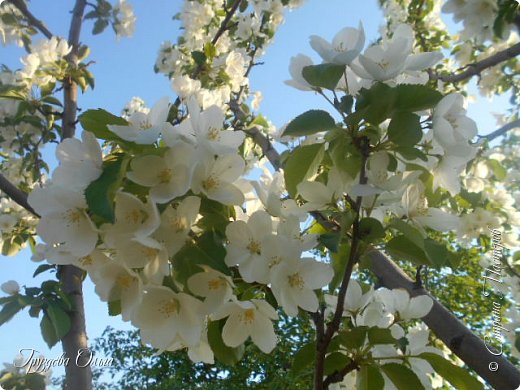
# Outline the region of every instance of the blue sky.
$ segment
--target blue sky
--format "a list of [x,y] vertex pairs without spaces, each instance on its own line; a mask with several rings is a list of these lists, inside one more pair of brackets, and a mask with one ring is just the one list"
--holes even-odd
[[[133,96],[141,96],[150,106],[163,96],[175,97],[166,78],[153,72],[153,67],[160,44],[166,40],[175,41],[180,31],[178,22],[172,20],[172,16],[179,12],[182,1],[160,0],[139,1],[129,0],[134,7],[138,20],[134,37],[117,41],[111,29],[98,36],[91,36],[92,22],[85,23],[81,41],[91,47],[90,61],[94,61],[90,69],[96,77],[96,88],[79,97],[79,106],[84,110],[101,107],[117,114]],[[382,21],[382,15],[375,0],[352,2],[344,0],[308,0],[304,6],[289,13],[267,53],[261,60],[265,64],[254,68],[251,77],[252,91],[261,90],[264,96],[261,112],[277,126],[281,126],[295,116],[310,108],[327,107],[320,97],[310,92],[301,92],[285,85],[283,81],[289,78],[288,68],[290,57],[300,53],[308,54],[318,63],[318,58],[308,44],[308,37],[314,33],[330,40],[338,30],[346,26],[356,26],[362,20],[369,41],[376,39],[379,25]],[[39,320],[31,318],[24,312],[0,328],[0,362],[11,361],[20,348],[35,348],[49,358],[58,357],[62,352],[59,344],[49,351],[42,339],[39,328]],[[92,284],[88,281],[85,286],[87,329],[90,340],[100,336],[107,325],[128,329],[129,325],[118,318],[108,317],[106,305],[100,302],[94,292]],[[42,1],[33,0],[30,4],[34,14],[45,22],[52,32],[61,36],[67,35],[71,7],[73,2],[64,0]],[[37,264],[30,261],[30,254],[28,250],[13,258],[0,256],[0,283],[13,278],[22,285],[37,286],[45,277],[31,278]],[[496,99],[492,102],[480,97],[478,104],[470,105],[469,113],[478,123],[480,134],[487,134],[495,129],[495,121],[490,112],[503,112],[508,106],[506,98]],[[19,57],[24,54],[23,50],[14,47],[0,48],[0,63],[4,63],[13,68],[19,68]]]

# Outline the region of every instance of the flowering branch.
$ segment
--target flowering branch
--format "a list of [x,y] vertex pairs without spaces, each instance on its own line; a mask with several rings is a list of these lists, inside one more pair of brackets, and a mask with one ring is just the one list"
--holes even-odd
[[[444,342],[446,346],[478,374],[497,389],[504,389],[517,388],[520,381],[520,372],[504,357],[491,355],[487,349],[486,344],[472,332],[438,301],[432,297],[434,304],[430,313],[423,320],[438,338]],[[371,270],[380,281],[381,285],[390,289],[405,288],[412,296],[429,295],[425,289],[416,287],[414,282],[392,261],[380,252],[375,250],[369,253],[371,260]],[[280,164],[280,157],[265,135],[258,130],[248,133],[255,141],[259,140],[258,144],[262,149],[269,160],[274,157],[272,163],[278,171]],[[500,374],[490,371],[489,366],[492,357],[500,365]],[[329,220],[318,212],[312,214],[319,216],[322,221]]]
[[[428,295],[433,301],[433,306],[430,312],[422,319],[438,338],[442,340],[450,349],[454,353],[495,389],[516,389],[520,383],[520,372],[506,359],[499,353],[497,357],[490,353],[486,344],[472,332],[447,309],[423,288],[417,288],[412,280],[396,265],[379,252],[374,250],[368,254],[371,259],[371,270],[376,275],[383,285],[390,289],[397,288],[403,288],[409,292],[411,296]],[[489,369],[492,362],[497,362],[500,371],[493,372]]]
[[455,83],[470,78],[475,75],[479,75],[482,71],[503,62],[513,58],[520,54],[520,43],[518,43],[493,55],[485,59],[466,66],[466,70],[460,73],[456,74],[440,75],[430,71],[430,80],[440,80],[444,82]]
[[42,21],[36,18],[28,9],[26,5],[23,0],[7,0],[14,6],[23,14],[30,24],[42,33],[46,38],[51,39],[54,35],[45,26]]
[[27,201],[27,194],[18,188],[9,181],[5,176],[0,173],[0,189],[10,198],[19,205],[28,211],[36,217],[40,217],[38,213],[31,207]]
[[494,140],[494,139],[504,135],[509,131],[520,127],[520,119],[519,119],[509,123],[489,134],[481,137],[482,138],[487,140],[490,141]]

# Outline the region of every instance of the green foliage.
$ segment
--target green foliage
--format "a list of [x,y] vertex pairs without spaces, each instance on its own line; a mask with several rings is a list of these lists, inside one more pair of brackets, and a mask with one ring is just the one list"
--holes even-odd
[[[265,354],[250,342],[246,342],[243,358],[232,367],[218,361],[213,365],[191,362],[184,351],[166,352],[155,357],[153,349],[141,345],[137,331],[124,331],[107,328],[102,337],[96,340],[93,347],[96,356],[112,357],[114,361],[113,366],[94,369],[95,385],[96,390],[110,390],[114,389],[129,390],[137,389],[160,390],[193,390],[201,388],[211,390],[274,389],[274,390],[295,389],[307,390],[312,380],[312,355],[303,360],[309,362],[296,369],[296,363],[302,362],[301,358],[296,360],[297,351],[309,343],[309,338],[312,334],[311,324],[305,318],[291,318],[280,312],[282,319],[278,325],[279,342],[272,354]],[[109,383],[103,383],[100,375],[116,375]]]
[[380,371],[379,367],[372,365],[363,365],[360,370],[358,374],[359,376],[357,390],[382,390],[384,387],[384,379]]
[[115,219],[114,200],[117,190],[119,189],[124,178],[129,161],[128,157],[124,155],[116,155],[113,159],[104,161],[103,164],[103,171],[100,177],[94,181],[90,183],[85,192],[86,200],[90,211],[104,221],[114,223]]
[[324,64],[305,66],[302,71],[302,75],[307,82],[313,86],[320,88],[326,88],[324,89],[334,90],[345,71],[345,66],[341,65],[332,64],[324,63]]
[[208,324],[208,341],[215,356],[215,359],[226,365],[233,366],[241,360],[244,354],[245,349],[244,344],[234,348],[225,345],[222,339],[222,330],[226,320],[224,319],[219,321],[213,321]]
[[454,365],[444,358],[443,357],[433,353],[422,353],[420,357],[428,361],[435,371],[441,376],[448,381],[458,390],[483,390],[484,388],[483,384],[474,377],[470,375],[466,369]]
[[395,87],[391,87],[383,83],[376,83],[370,89],[361,89],[356,105],[356,111],[347,117],[347,123],[352,124],[357,124],[362,118],[371,124],[378,125],[385,120],[392,117],[396,113],[401,113],[406,112],[410,113],[434,107],[442,98],[441,93],[427,86],[417,85],[402,84]]
[[420,118],[418,115],[408,112],[396,112],[392,117],[388,129],[388,136],[391,141],[397,145],[402,146],[413,146],[421,140],[423,133],[420,124]]
[[319,132],[332,129],[335,127],[335,121],[330,114],[322,110],[310,110],[294,118],[287,126],[283,134],[285,136],[301,136],[310,135]]
[[109,141],[125,142],[122,139],[108,129],[107,125],[121,125],[123,126],[128,125],[128,122],[122,118],[116,116],[102,109],[97,109],[95,110],[89,110],[78,117],[79,121],[83,129],[89,131],[94,134],[97,138]]
[[423,386],[415,373],[404,365],[395,363],[383,364],[385,365],[380,366],[382,371],[387,375],[398,390],[424,390]]
[[284,174],[287,190],[293,198],[296,194],[297,190],[296,188],[298,184],[312,176],[317,172],[324,155],[324,146],[321,144],[315,144],[298,147],[287,158],[284,168]]

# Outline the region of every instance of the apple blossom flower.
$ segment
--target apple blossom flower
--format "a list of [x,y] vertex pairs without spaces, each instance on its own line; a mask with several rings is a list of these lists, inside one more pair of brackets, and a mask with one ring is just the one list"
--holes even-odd
[[303,68],[314,64],[311,58],[303,54],[299,54],[295,57],[291,57],[289,71],[292,78],[291,80],[286,80],[284,83],[295,88],[299,90],[306,91],[311,91],[315,88],[309,84],[304,78],[302,74]]
[[5,282],[0,285],[0,289],[5,293],[10,295],[14,295],[18,294],[20,290],[20,286],[17,282],[13,280],[8,280],[10,281]]
[[184,143],[178,143],[166,151],[163,157],[155,155],[147,155],[135,158],[130,162],[131,171],[127,172],[127,177],[134,182],[147,187],[151,187],[150,194],[152,201],[159,203],[166,203],[177,197],[184,195],[188,190],[190,186],[191,172],[191,167],[194,150],[192,146]]
[[95,291],[99,296],[102,301],[107,302],[121,301],[121,315],[124,321],[128,321],[132,318],[134,311],[139,304],[143,293],[143,288],[141,280],[137,274],[126,266],[115,261],[110,261],[100,267],[97,271],[90,274],[91,278],[95,285]]
[[213,156],[207,156],[198,163],[195,168],[192,177],[191,188],[195,194],[201,193],[212,199],[227,205],[241,205],[244,201],[244,196],[242,192],[234,183],[244,171],[245,165],[243,158],[235,154],[229,154],[214,158]]
[[236,347],[244,343],[249,336],[252,340],[263,352],[268,353],[272,351],[276,345],[277,340],[271,320],[277,320],[278,316],[274,308],[265,301],[256,299],[248,301],[235,301],[226,303],[215,313],[211,315],[212,320],[217,320],[228,317],[222,331],[222,338],[225,344],[231,347]]
[[196,295],[205,298],[203,305],[205,312],[209,314],[216,311],[221,306],[225,303],[230,300],[233,294],[234,283],[230,277],[209,267],[204,266],[204,272],[200,272],[193,275],[187,280],[187,285],[190,291]]
[[199,148],[203,148],[203,153],[223,154],[230,153],[235,153],[245,138],[245,134],[241,131],[229,129],[225,130],[223,128],[225,117],[223,110],[214,104],[202,112],[196,100],[193,98],[188,101],[189,114],[189,118],[183,121],[178,125],[168,128],[163,135],[163,139],[168,146],[173,146],[182,141],[187,142]]
[[227,253],[225,258],[225,262],[229,267],[238,264],[240,274],[245,281],[250,282],[257,281],[265,284],[269,279],[269,262],[263,253],[264,243],[267,237],[271,236],[273,230],[271,216],[264,211],[258,210],[251,215],[247,222],[241,221],[236,221],[229,224],[226,228],[226,236],[229,242],[226,248]]
[[200,198],[193,196],[189,196],[181,201],[175,209],[171,204],[163,211],[160,217],[161,223],[157,230],[153,233],[152,237],[164,245],[168,251],[169,256],[176,254],[185,244],[192,226],[196,221],[201,203]]
[[138,144],[151,144],[155,143],[160,135],[168,125],[166,121],[169,113],[169,100],[167,96],[158,101],[150,111],[149,113],[139,112],[135,112],[130,116],[128,125],[108,125],[108,129],[124,140],[137,143]]
[[85,131],[82,134],[82,141],[74,138],[69,138],[60,143],[56,150],[56,158],[60,161],[60,165],[54,170],[52,178],[54,184],[79,191],[84,190],[90,183],[98,178],[102,172],[102,153],[100,145],[92,133]]
[[310,36],[310,45],[322,58],[325,63],[331,63],[341,65],[349,65],[360,53],[365,43],[365,35],[363,27],[360,21],[358,29],[347,27],[339,31],[334,37],[331,44],[321,37],[314,35]]
[[69,251],[73,255],[79,257],[86,256],[95,248],[98,238],[97,230],[86,212],[87,205],[83,194],[56,186],[42,188],[38,187],[31,192],[28,197],[29,204],[41,215],[41,219],[36,229],[38,234],[46,244],[53,246],[58,246],[63,250]]
[[199,342],[203,326],[203,319],[201,307],[202,303],[190,295],[183,293],[176,293],[164,286],[148,286],[142,297],[141,303],[137,306],[132,320],[132,324],[140,329],[141,336],[143,343],[149,344],[153,347],[162,350],[169,348],[179,337],[185,345],[195,345]]
[[315,312],[318,310],[319,302],[314,290],[320,289],[326,285],[332,280],[334,273],[332,269],[329,265],[316,261],[310,258],[306,258],[299,261],[290,261],[282,263],[276,266],[272,273],[271,282],[271,289],[277,301],[288,315],[295,317],[298,313],[298,307],[310,312]]
[[135,195],[121,191],[118,191],[115,196],[115,223],[111,225],[107,224],[102,227],[105,233],[104,240],[107,245],[112,247],[116,245],[114,241],[121,240],[128,240],[135,237],[146,237],[153,233],[159,226],[160,222],[159,213],[155,204],[150,200],[145,204],[138,198]]
[[386,288],[381,288],[375,292],[377,296],[385,305],[385,309],[392,313],[399,313],[399,318],[403,320],[421,318],[427,315],[433,306],[433,302],[432,298],[426,295],[420,295],[416,297],[411,297],[407,291],[403,289],[396,289],[390,290]]

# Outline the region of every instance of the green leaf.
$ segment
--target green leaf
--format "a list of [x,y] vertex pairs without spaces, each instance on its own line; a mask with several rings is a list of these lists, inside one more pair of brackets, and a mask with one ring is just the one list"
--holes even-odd
[[368,89],[364,88],[359,91],[356,107],[356,111],[347,118],[347,122],[350,124],[357,124],[361,118],[375,125],[378,125],[386,119],[390,117],[394,106],[395,94],[393,89],[384,83],[378,82]]
[[121,305],[121,300],[116,300],[118,301],[112,301],[108,302],[108,312],[110,316],[116,316],[120,315],[122,310]]
[[339,245],[341,238],[341,236],[339,232],[328,232],[319,236],[318,241],[322,244],[333,253],[337,253],[339,249]]
[[55,345],[56,345],[59,340],[60,339],[56,336],[56,332],[54,327],[48,315],[44,314],[40,323],[40,327],[43,338],[47,345],[51,348]]
[[11,319],[23,308],[18,301],[17,297],[13,296],[11,301],[7,303],[3,304],[2,310],[0,312],[0,326],[2,325]]
[[334,271],[334,275],[329,287],[330,290],[334,290],[339,284],[341,282],[350,253],[350,247],[347,242],[339,246],[339,251],[330,253],[331,259],[331,264]]
[[201,51],[192,51],[191,53],[192,57],[197,65],[200,66],[204,65],[207,59],[205,54]]
[[313,134],[322,131],[329,130],[335,127],[335,120],[328,112],[321,110],[310,110],[294,118],[287,126],[283,134],[285,136],[303,136]]
[[340,343],[350,350],[355,349],[361,348],[364,344],[367,334],[368,330],[368,326],[359,326],[361,327],[356,327],[344,333],[340,334]]
[[70,330],[71,324],[70,316],[58,305],[50,302],[45,310],[54,328],[55,334],[60,341],[68,332]]
[[295,197],[297,192],[296,188],[298,184],[312,176],[316,173],[323,158],[324,154],[324,145],[320,144],[315,144],[298,147],[290,153],[284,166],[284,176],[288,192],[291,197]]
[[413,242],[404,236],[400,235],[391,239],[386,246],[386,250],[393,256],[401,260],[407,260],[411,261],[416,264],[421,265],[431,265],[431,263],[428,259],[423,249],[418,246]]
[[404,365],[395,363],[389,363],[381,366],[381,370],[386,374],[398,390],[424,390],[423,386],[415,373]]
[[333,373],[342,369],[351,362],[351,359],[346,355],[342,353],[338,352],[332,352],[326,356],[324,364],[324,375],[329,375]]
[[438,267],[446,265],[448,258],[448,250],[445,245],[439,243],[432,239],[427,238],[424,242],[424,249],[427,257],[431,263]]
[[395,99],[394,106],[396,111],[406,111],[413,112],[433,108],[444,96],[438,91],[424,85],[400,84],[394,88],[395,90]]
[[375,218],[368,217],[362,219],[359,224],[359,237],[363,240],[368,242],[372,242],[385,236],[385,230],[381,223]]
[[501,181],[505,179],[507,175],[507,172],[503,165],[498,161],[493,159],[490,159],[486,161],[487,164],[491,169],[496,179]]
[[92,132],[98,139],[117,141],[124,141],[108,129],[107,125],[116,125],[127,126],[128,122],[122,118],[114,115],[102,109],[87,110],[85,113],[79,116],[79,121],[83,129]]
[[406,238],[414,243],[417,247],[423,248],[424,243],[424,239],[421,233],[416,228],[400,219],[396,218],[391,221],[389,227],[393,228],[401,232]]
[[43,264],[39,266],[38,266],[34,273],[33,272],[33,277],[34,277],[46,271],[51,269],[55,269],[56,267],[55,265],[47,264]]
[[100,177],[91,183],[85,191],[86,200],[90,211],[96,215],[102,218],[107,222],[114,223],[115,219],[114,204],[114,197],[126,173],[129,158],[124,155],[119,155],[114,159],[103,162],[103,171]]
[[427,156],[420,150],[416,148],[408,146],[399,146],[394,150],[398,153],[405,159],[408,160],[414,160],[418,158],[424,161],[427,161]]
[[351,114],[354,101],[353,97],[349,95],[344,95],[346,96],[341,97],[338,107],[341,111],[348,115]]
[[368,338],[370,343],[374,345],[377,344],[393,344],[397,341],[392,335],[390,329],[386,328],[371,327],[368,331]]
[[93,35],[96,35],[101,33],[105,30],[109,23],[108,20],[107,20],[103,18],[98,18],[94,24],[94,26],[92,32]]
[[293,359],[292,368],[292,372],[296,374],[301,372],[308,367],[314,362],[316,351],[316,342],[312,341],[301,348],[295,354]]
[[423,133],[420,124],[420,117],[415,114],[407,112],[398,112],[393,115],[388,128],[388,136],[391,141],[397,145],[402,146],[412,146],[416,144],[421,140]]
[[461,367],[454,365],[450,362],[437,354],[431,353],[423,353],[419,356],[429,362],[433,369],[441,376],[445,379],[458,390],[483,390],[484,388],[483,384],[474,377],[470,375],[468,371]]
[[208,341],[211,348],[214,354],[216,359],[224,364],[229,365],[234,365],[241,360],[245,350],[244,345],[239,346],[235,348],[230,347],[224,344],[221,334],[222,334],[222,329],[224,325],[226,320],[224,319],[219,321],[213,321],[209,322],[208,327]]
[[359,390],[382,390],[385,386],[384,379],[378,367],[373,365],[363,365],[358,373],[357,388]]
[[334,90],[345,71],[345,65],[327,64],[320,64],[316,65],[305,66],[302,71],[302,75],[307,82],[312,85],[316,87],[329,89],[330,90]]
[[45,390],[46,388],[45,380],[45,376],[38,373],[28,373],[30,374],[26,374],[24,378],[27,388],[33,390]]

